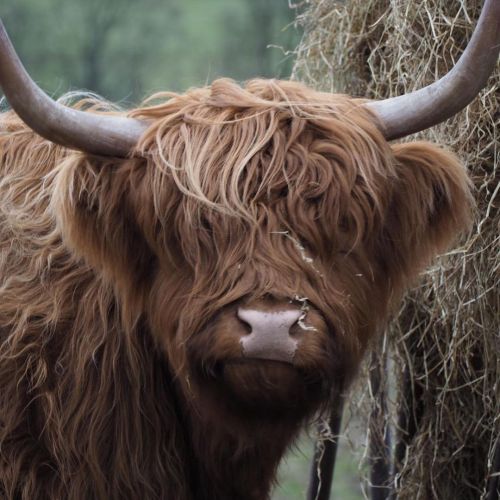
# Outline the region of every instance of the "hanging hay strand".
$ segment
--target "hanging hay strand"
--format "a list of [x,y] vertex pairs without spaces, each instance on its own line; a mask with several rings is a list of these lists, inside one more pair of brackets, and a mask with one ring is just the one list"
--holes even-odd
[[[498,65],[486,88],[468,108],[443,124],[419,134],[421,138],[445,145],[461,156],[474,182],[477,205],[476,224],[456,248],[440,258],[422,277],[421,283],[411,292],[381,342],[370,368],[378,382],[378,391],[360,395],[359,400],[371,399],[370,408],[381,408],[381,394],[392,393],[397,380],[397,392],[383,417],[379,411],[363,410],[371,415],[370,430],[396,457],[396,467],[386,476],[386,483],[395,488],[399,500],[459,499],[466,500],[498,498],[491,493],[500,447],[500,145],[500,69]],[[483,3],[478,0],[426,0],[419,2],[400,0],[351,0],[343,3],[332,0],[308,0],[297,21],[304,28],[304,36],[298,49],[294,77],[321,89],[375,98],[386,98],[423,87],[449,71],[468,43]],[[380,363],[388,350],[392,361],[387,368]],[[387,431],[390,426],[395,440],[388,444]]]

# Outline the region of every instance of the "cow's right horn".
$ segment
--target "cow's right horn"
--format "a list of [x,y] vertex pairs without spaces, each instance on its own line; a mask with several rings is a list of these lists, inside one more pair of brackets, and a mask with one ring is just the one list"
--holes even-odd
[[24,122],[36,132],[45,138],[55,143],[68,147],[99,155],[124,157],[128,156],[147,127],[147,123],[127,117],[81,111],[67,107],[51,99],[36,85],[24,68],[16,53],[1,21],[0,22],[0,84],[9,103]]

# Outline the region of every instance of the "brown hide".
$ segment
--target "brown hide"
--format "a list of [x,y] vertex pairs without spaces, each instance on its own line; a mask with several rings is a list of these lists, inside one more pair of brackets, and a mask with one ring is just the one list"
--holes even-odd
[[[356,99],[317,92],[297,83],[253,79],[243,88],[229,80],[218,80],[209,87],[178,95],[158,96],[156,105],[136,110],[131,115],[152,120],[131,160],[105,159],[63,149],[39,138],[10,113],[1,115],[0,156],[0,494],[9,499],[222,499],[261,500],[268,497],[280,459],[303,424],[329,404],[337,389],[351,380],[365,350],[408,285],[438,252],[442,252],[469,222],[471,199],[466,171],[452,154],[428,143],[389,145],[380,133],[373,115]],[[289,330],[298,346],[291,363],[244,358],[240,342],[249,327],[236,316],[239,306],[279,312],[285,308],[301,309],[301,320]]]

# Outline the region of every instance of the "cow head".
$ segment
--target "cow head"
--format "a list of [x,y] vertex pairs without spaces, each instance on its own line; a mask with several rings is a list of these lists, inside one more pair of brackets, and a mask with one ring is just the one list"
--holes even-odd
[[221,409],[242,419],[291,415],[296,419],[306,417],[352,376],[368,342],[383,322],[394,300],[428,260],[444,248],[468,220],[470,197],[466,172],[452,155],[424,142],[391,147],[380,132],[375,115],[358,100],[317,92],[297,83],[262,80],[251,81],[243,88],[229,80],[217,80],[211,86],[168,98],[160,105],[135,111],[136,116],[151,123],[132,159],[119,161],[74,154],[60,167],[54,208],[67,243],[117,289],[125,322],[131,329],[142,316],[166,357],[186,399],[203,408],[204,414],[220,415]]
[[469,189],[464,171],[450,154],[425,143],[390,146],[387,141],[427,128],[448,118],[468,104],[486,82],[498,56],[499,1],[487,0],[477,29],[465,54],[449,74],[421,91],[380,102],[362,102],[345,97],[315,92],[297,83],[254,80],[243,89],[229,80],[218,81],[208,88],[189,92],[124,116],[77,111],[50,100],[29,78],[0,25],[0,81],[10,103],[28,125],[53,142],[87,152],[70,154],[57,173],[58,188],[52,203],[67,244],[113,286],[118,296],[125,330],[131,331],[142,317],[166,356],[185,397],[209,409],[215,406],[247,417],[264,413],[282,416],[292,408],[297,416],[306,415],[329,397],[334,385],[350,378],[371,336],[385,319],[392,303],[429,259],[444,248],[468,219]]

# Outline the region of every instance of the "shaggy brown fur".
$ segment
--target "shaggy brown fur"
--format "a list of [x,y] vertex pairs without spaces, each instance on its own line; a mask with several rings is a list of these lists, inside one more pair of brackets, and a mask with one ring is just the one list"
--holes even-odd
[[[279,460],[301,426],[353,374],[366,347],[409,282],[468,223],[471,199],[466,173],[454,156],[428,143],[390,146],[382,137],[375,120],[357,99],[315,92],[298,83],[254,80],[242,88],[230,80],[218,80],[209,87],[178,95],[156,95],[156,103],[131,113],[152,122],[130,160],[105,159],[63,149],[37,137],[10,112],[1,115],[0,159],[0,494],[9,499],[267,499]],[[241,349],[233,333],[236,305],[296,301],[307,313],[306,320],[317,330],[304,339],[291,367],[275,362],[241,362]]]

